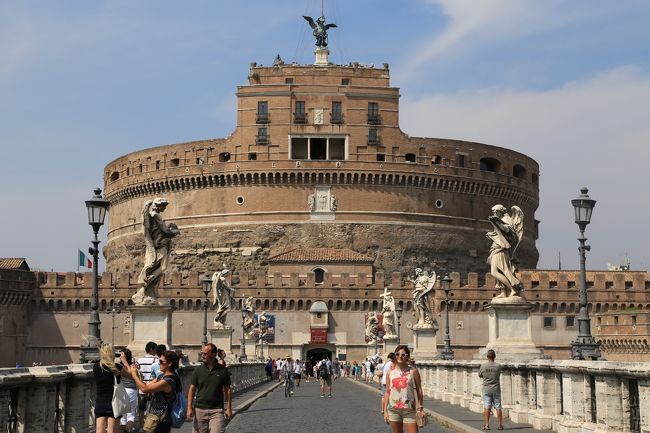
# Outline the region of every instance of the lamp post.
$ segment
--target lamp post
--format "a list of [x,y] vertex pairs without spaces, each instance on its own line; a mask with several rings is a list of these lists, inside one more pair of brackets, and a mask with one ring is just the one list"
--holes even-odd
[[445,330],[444,347],[441,353],[441,359],[446,360],[454,360],[454,353],[451,347],[451,342],[449,328],[449,293],[451,289],[451,284],[453,280],[447,272],[444,277],[441,281],[445,294]]
[[115,343],[114,339],[115,335],[115,315],[121,312],[120,308],[115,306],[115,297],[117,290],[117,282],[114,282],[112,289],[112,302],[110,307],[107,311],[111,316],[112,321],[111,332],[111,344],[114,345]]
[[400,341],[401,325],[400,321],[402,314],[403,310],[402,305],[398,304],[395,309],[396,314],[397,318],[397,343],[398,347],[400,345]]
[[245,346],[245,320],[247,315],[250,311],[245,308],[245,301],[246,297],[242,294],[241,301],[241,305],[242,327],[242,335],[240,351],[240,362],[247,360],[247,356]]
[[211,290],[211,285],[212,281],[208,273],[206,273],[201,281],[203,290],[205,297],[203,308],[204,310],[204,315],[203,336],[202,343],[204,346],[208,344],[208,340],[207,333],[208,335],[207,326],[207,314],[209,305],[208,296]]
[[586,244],[587,239],[584,235],[585,228],[590,223],[592,212],[596,202],[588,197],[588,188],[584,187],[581,190],[581,194],[578,198],[571,201],[575,211],[575,222],[579,225],[580,235],[578,239],[580,244],[579,248],[580,262],[580,293],[579,303],[580,307],[578,319],[578,337],[571,343],[573,359],[596,359],[601,358],[600,345],[591,334],[590,321],[588,310],[586,279],[586,252],[592,248]]
[[88,223],[92,226],[94,234],[94,239],[90,242],[94,245],[88,249],[89,253],[93,256],[93,272],[92,291],[91,310],[88,325],[88,331],[87,344],[81,346],[80,362],[82,363],[99,360],[99,352],[98,348],[101,343],[101,338],[100,327],[101,323],[98,310],[99,306],[98,297],[98,259],[99,251],[98,246],[100,242],[98,239],[98,232],[100,228],[104,223],[106,212],[110,203],[101,196],[101,189],[95,188],[93,197],[85,202],[88,214]]
[[263,361],[264,359],[264,340],[266,336],[266,332],[268,327],[268,324],[264,323],[260,325],[259,332],[259,336],[261,346],[260,351],[260,356]]

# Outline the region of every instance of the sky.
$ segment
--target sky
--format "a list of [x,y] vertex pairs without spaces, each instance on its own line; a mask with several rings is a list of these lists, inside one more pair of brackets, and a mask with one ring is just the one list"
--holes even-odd
[[[597,203],[586,235],[592,248],[586,261],[589,269],[606,269],[607,263],[620,264],[628,254],[633,270],[650,270],[650,229],[645,217],[650,213],[649,175],[646,169],[650,154],[650,2],[629,0],[618,2],[595,0],[403,0],[399,1],[327,0],[324,5],[326,19],[339,25],[328,33],[333,63],[390,64],[392,86],[401,88],[400,127],[410,135],[478,141],[519,151],[537,160],[540,166],[540,205],[534,217],[540,221],[538,269],[557,269],[559,255],[564,269],[578,269],[577,231],[570,202],[584,185]],[[225,137],[235,128],[236,116],[235,87],[246,82],[250,61],[270,65],[277,53],[287,62],[313,63],[312,33],[301,15],[320,16],[320,0],[250,0],[243,2],[140,0],[91,1],[1,0],[0,11],[0,257],[25,257],[32,268],[65,272],[77,270],[77,249],[87,250],[92,236],[84,204],[96,186],[103,186],[103,167],[114,158],[143,148],[201,139]],[[107,229],[99,231],[104,246]]]

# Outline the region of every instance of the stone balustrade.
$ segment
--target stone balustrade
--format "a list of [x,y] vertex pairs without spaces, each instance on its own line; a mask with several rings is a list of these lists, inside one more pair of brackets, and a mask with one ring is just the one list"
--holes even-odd
[[[505,416],[515,422],[532,424],[535,429],[553,430],[562,433],[607,432],[650,432],[650,366],[646,363],[634,363],[586,361],[562,361],[540,360],[523,364],[513,363],[504,363],[501,377],[502,401]],[[418,362],[425,395],[467,408],[478,413],[482,413],[482,382],[478,375],[479,367],[482,361],[435,361],[431,362]]]
[[[0,369],[0,432],[15,433],[86,433],[94,424],[94,407],[95,391],[91,364],[70,364],[70,365],[4,369]],[[230,364],[233,392],[240,392],[266,380],[264,364],[259,363]],[[181,367],[180,372],[186,393],[191,377],[195,365]]]

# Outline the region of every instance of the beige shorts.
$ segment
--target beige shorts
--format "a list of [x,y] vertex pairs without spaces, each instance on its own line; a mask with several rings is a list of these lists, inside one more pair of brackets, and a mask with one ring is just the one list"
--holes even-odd
[[404,424],[416,424],[416,415],[414,410],[406,409],[396,409],[390,408],[392,409],[388,409],[389,421],[394,422],[400,422]]

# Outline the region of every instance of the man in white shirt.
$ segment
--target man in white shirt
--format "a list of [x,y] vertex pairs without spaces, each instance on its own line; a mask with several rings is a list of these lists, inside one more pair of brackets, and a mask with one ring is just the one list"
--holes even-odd
[[302,362],[298,359],[297,359],[294,364],[293,374],[294,376],[294,380],[296,384],[297,387],[299,387],[303,370],[303,366]]
[[[152,366],[158,359],[155,352],[157,345],[156,343],[151,341],[146,344],[145,349],[146,355],[140,358],[136,362],[143,380],[146,384],[155,378],[152,375]],[[142,414],[146,410],[147,402],[146,394],[139,392],[139,396],[138,409],[140,413],[138,418],[143,419]]]
[[388,354],[388,360],[383,364],[381,382],[381,391],[380,393],[381,397],[380,401],[382,413],[383,413],[383,405],[382,403],[383,399],[384,394],[385,396],[387,382],[386,381],[388,373],[392,368],[394,364],[395,354],[392,352]]

